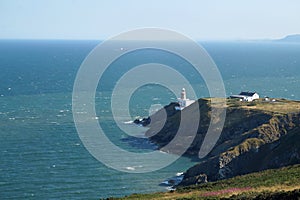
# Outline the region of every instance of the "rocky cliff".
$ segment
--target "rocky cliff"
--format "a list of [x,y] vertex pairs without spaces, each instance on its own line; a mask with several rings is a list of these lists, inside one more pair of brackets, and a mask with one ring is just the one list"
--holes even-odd
[[[240,102],[235,100],[226,100],[226,116],[224,126],[220,136],[216,144],[210,153],[205,157],[201,159],[199,163],[186,171],[184,178],[181,184],[184,185],[196,184],[204,182],[203,180],[213,181],[231,177],[270,168],[276,168],[292,164],[300,163],[300,143],[298,142],[300,138],[300,102],[281,99],[277,99],[273,101]],[[181,111],[176,111],[174,108],[176,104],[171,104],[159,111],[151,117],[150,129],[145,134],[163,150],[166,145],[175,138],[180,124],[181,119],[184,115],[185,120],[193,122],[195,115],[197,108],[200,112],[200,118],[196,135],[192,143],[186,151],[186,155],[197,155],[205,137],[207,130],[212,118],[217,120],[219,116],[212,116],[212,109],[214,105],[211,103],[211,99],[199,99],[197,103],[193,104]],[[175,140],[175,145],[170,149],[166,149],[170,153],[178,153],[177,151],[192,134],[187,127],[183,136],[180,140]]]

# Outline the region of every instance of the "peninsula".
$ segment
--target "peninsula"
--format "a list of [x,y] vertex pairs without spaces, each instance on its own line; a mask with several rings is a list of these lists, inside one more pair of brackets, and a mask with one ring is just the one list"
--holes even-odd
[[[183,180],[176,188],[191,188],[208,187],[207,191],[213,190],[213,183],[217,183],[221,180],[225,181],[224,183],[231,178],[252,173],[262,173],[254,176],[263,176],[264,172],[260,171],[271,169],[279,169],[274,174],[282,172],[287,178],[291,175],[289,171],[281,167],[292,166],[293,170],[299,171],[300,155],[300,102],[298,101],[274,98],[272,99],[260,99],[251,102],[243,101],[236,99],[226,99],[226,117],[224,126],[221,135],[212,151],[197,164],[186,171]],[[193,120],[193,114],[197,108],[200,110],[201,116],[199,122],[199,127],[195,138],[185,154],[188,156],[197,156],[201,146],[212,117],[211,112],[213,107],[217,108],[219,105],[212,104],[212,98],[203,98],[194,103],[182,110],[176,109],[177,103],[172,103],[166,106],[161,110],[150,116],[151,121],[149,129],[146,134],[154,144],[155,142],[160,149],[170,142],[175,136],[180,123],[181,112],[188,112],[189,120]],[[162,129],[161,127],[160,116],[166,112],[168,117]],[[300,185],[298,181],[290,184],[299,196]],[[169,153],[177,154],[176,148],[169,150]],[[152,135],[156,130],[160,130],[157,134]],[[267,175],[263,180],[268,181]],[[234,178],[235,182],[240,178]],[[271,191],[267,187],[265,191]],[[182,145],[179,143],[174,146]],[[213,119],[217,119],[216,115]]]

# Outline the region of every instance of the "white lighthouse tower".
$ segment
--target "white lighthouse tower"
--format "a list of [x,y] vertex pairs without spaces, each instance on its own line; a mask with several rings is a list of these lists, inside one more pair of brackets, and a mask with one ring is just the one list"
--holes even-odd
[[184,100],[186,99],[186,93],[185,88],[182,88],[181,95],[181,99]]
[[178,110],[182,110],[190,105],[195,102],[195,100],[191,100],[186,97],[186,92],[185,88],[182,88],[181,94],[179,99],[178,97],[178,100],[179,106],[176,106],[175,109]]

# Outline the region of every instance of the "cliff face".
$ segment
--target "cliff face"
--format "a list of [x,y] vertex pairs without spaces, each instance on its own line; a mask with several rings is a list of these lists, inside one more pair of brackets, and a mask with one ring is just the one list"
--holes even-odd
[[[211,152],[196,165],[187,171],[181,184],[185,185],[201,183],[204,177],[211,181],[226,178],[270,168],[276,168],[292,164],[300,163],[300,143],[298,142],[300,138],[300,102],[295,101],[281,100],[278,99],[274,102],[265,102],[261,101],[255,102],[241,102],[230,100],[227,101],[226,117],[224,127],[216,145]],[[212,105],[209,99],[199,99],[198,104],[193,104],[182,111],[174,111],[174,104],[165,107],[165,111],[161,110],[151,117],[150,129],[145,134],[162,149],[167,144],[175,137],[180,123],[181,115],[189,118],[186,120],[193,120],[196,108],[200,110],[200,119],[197,133],[192,143],[186,152],[187,155],[198,155],[201,146],[210,122]],[[176,148],[167,150],[171,153],[177,153]],[[184,139],[183,137],[175,146],[180,146]],[[167,116],[166,122],[161,120],[165,116]],[[185,135],[190,136],[188,128]],[[186,112],[184,116],[181,112]]]

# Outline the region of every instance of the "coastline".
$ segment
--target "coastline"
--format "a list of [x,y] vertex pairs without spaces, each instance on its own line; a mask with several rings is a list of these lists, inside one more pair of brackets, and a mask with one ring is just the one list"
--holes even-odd
[[[204,183],[234,177],[238,175],[247,174],[253,172],[295,164],[300,162],[300,154],[282,154],[289,148],[289,152],[299,151],[299,145],[290,145],[292,141],[297,140],[298,136],[300,115],[300,101],[273,98],[273,101],[261,99],[251,102],[244,102],[228,99],[227,102],[227,115],[224,130],[216,146],[208,156],[203,159],[196,165],[185,172],[182,181],[178,186],[185,186]],[[181,111],[174,111],[174,105],[172,103],[164,108],[172,113],[167,113],[171,121],[167,119],[166,126],[174,128],[163,129],[155,135],[149,138],[160,147],[164,146],[170,139],[167,140],[163,138],[173,138],[165,135],[172,135],[176,134],[176,127],[179,123],[173,120],[182,112],[192,112],[193,109],[199,109],[192,105],[191,108]],[[209,99],[198,99],[199,107],[204,118],[200,123],[205,123],[198,126],[206,131],[205,126],[209,119],[205,113],[209,113],[209,107],[215,105],[209,105]],[[192,147],[187,151],[185,155],[195,156],[199,149],[198,144],[201,144],[201,137],[196,137]],[[158,116],[152,116],[151,126],[146,133],[155,130],[156,121],[160,121]],[[269,155],[272,150],[274,145],[283,149],[275,154]],[[251,163],[251,167],[247,167],[243,171],[239,166]],[[254,165],[256,159],[265,160],[264,162]],[[276,165],[274,159],[281,159]],[[201,129],[198,134],[203,135]],[[174,152],[169,152],[176,154],[176,149]],[[215,165],[214,169],[210,167]],[[150,118],[143,118],[148,120]],[[232,134],[234,131],[234,138]]]

